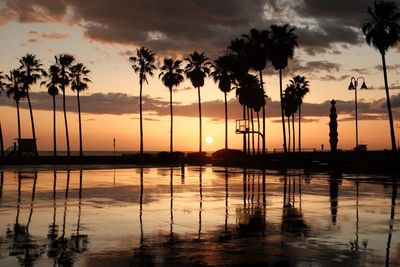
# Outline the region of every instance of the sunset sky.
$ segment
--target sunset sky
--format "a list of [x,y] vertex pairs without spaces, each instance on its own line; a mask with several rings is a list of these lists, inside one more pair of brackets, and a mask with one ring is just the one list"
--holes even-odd
[[[359,91],[359,140],[371,149],[390,148],[390,141],[380,53],[366,44],[359,25],[366,16],[367,6],[371,6],[373,1],[365,0],[337,1],[315,0],[222,0],[218,1],[204,0],[113,0],[0,0],[0,49],[1,57],[0,70],[6,73],[19,65],[18,59],[27,53],[36,54],[46,69],[54,62],[54,56],[63,53],[70,53],[91,70],[90,78],[93,82],[82,96],[84,150],[112,150],[112,139],[116,138],[117,150],[139,150],[139,88],[138,75],[134,73],[128,60],[140,46],[148,47],[156,53],[158,67],[164,57],[183,58],[195,50],[204,52],[211,60],[225,52],[230,40],[248,32],[251,28],[268,29],[270,25],[289,23],[296,28],[299,46],[292,61],[284,72],[284,87],[293,75],[305,75],[310,82],[310,92],[305,98],[303,108],[304,120],[302,130],[303,148],[329,148],[328,123],[331,98],[336,100],[339,114],[339,148],[350,149],[355,146],[354,105],[354,91],[347,91],[351,76],[363,76],[370,90]],[[149,151],[169,150],[169,91],[162,85],[157,72],[144,87],[144,150]],[[174,149],[184,151],[198,150],[198,128],[197,93],[187,80],[174,91]],[[212,137],[215,141],[203,144],[203,150],[212,151],[224,147],[224,116],[223,95],[211,79],[207,79],[202,91],[203,123],[203,138]],[[267,117],[267,149],[282,148],[282,133],[280,119],[278,74],[269,62],[263,78],[269,98],[266,109]],[[37,132],[39,150],[52,150],[52,101],[45,88],[38,84],[32,88],[31,94]],[[396,141],[400,136],[400,80],[400,48],[392,48],[387,54],[388,76],[391,92],[396,134]],[[17,135],[15,103],[2,94],[0,98],[1,121],[6,147],[10,146]],[[229,95],[229,147],[241,148],[241,136],[234,134],[235,119],[241,119],[241,109],[233,90]],[[67,106],[72,150],[78,150],[78,121],[76,97],[68,88]],[[58,149],[65,150],[65,134],[60,95],[57,100],[58,110],[57,119]],[[23,137],[32,137],[27,104],[24,100],[22,107]]]

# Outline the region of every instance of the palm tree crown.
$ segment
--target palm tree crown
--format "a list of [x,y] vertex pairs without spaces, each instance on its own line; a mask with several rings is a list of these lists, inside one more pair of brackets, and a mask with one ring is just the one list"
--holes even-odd
[[181,60],[178,60],[174,61],[174,60],[170,58],[166,58],[165,57],[163,66],[161,67],[161,71],[159,75],[164,85],[171,90],[174,86],[178,86],[181,82],[183,82],[184,78],[182,74],[184,70],[180,68]]
[[220,56],[215,60],[213,65],[212,66],[213,70],[211,73],[211,75],[216,83],[218,83],[218,87],[222,92],[227,93],[231,91],[232,84],[235,82],[235,77],[232,68],[235,59],[233,54],[227,54]]
[[369,18],[363,20],[361,28],[366,38],[366,42],[370,45],[378,49],[380,53],[384,55],[387,50],[391,47],[395,46],[398,41],[400,31],[399,27],[400,23],[400,15],[397,4],[393,2],[375,1],[374,4],[374,10],[368,7]]
[[145,81],[147,84],[148,82],[146,74],[153,76],[153,72],[156,68],[155,63],[155,54],[150,50],[146,48],[142,47],[136,50],[136,56],[129,57],[129,61],[132,63],[132,67],[135,73],[139,73],[139,77],[141,81]]
[[304,96],[309,92],[309,81],[307,81],[305,76],[301,76],[297,75],[292,78],[292,80],[290,80],[290,84],[289,87],[293,87],[294,92],[296,97],[296,101],[298,106],[302,105]]
[[60,89],[63,91],[65,90],[65,86],[68,86],[70,81],[69,74],[70,76],[70,72],[69,70],[75,60],[75,57],[71,55],[67,54],[62,54],[57,57],[55,57],[56,63],[56,64],[60,69],[60,79],[61,85]]
[[288,59],[292,59],[294,55],[294,48],[298,46],[297,40],[297,36],[293,33],[296,28],[290,28],[289,23],[284,25],[271,25],[270,46],[270,53],[269,53],[271,61],[276,70],[283,69],[287,67],[288,63]]
[[248,56],[249,63],[254,70],[258,71],[262,70],[266,67],[266,63],[268,58],[270,41],[269,34],[270,34],[268,30],[260,30],[252,28],[249,34],[242,35],[246,40],[245,47],[245,51],[247,58]]
[[211,64],[208,60],[204,53],[199,53],[195,51],[194,53],[188,55],[190,56],[184,59],[189,62],[188,63],[185,68],[185,71],[186,75],[190,80],[193,86],[193,87],[198,88],[204,86],[204,81],[206,76],[210,73],[210,69],[209,67]]
[[71,75],[70,73],[71,81],[71,87],[72,91],[76,91],[80,92],[86,90],[88,87],[88,83],[92,81],[86,76],[91,72],[81,63],[77,63],[77,64],[71,67]]
[[20,69],[24,69],[26,76],[25,78],[24,76],[24,81],[26,89],[31,85],[36,83],[37,81],[42,75],[44,71],[41,67],[42,67],[42,64],[41,64],[39,59],[36,58],[36,55],[30,54],[28,53],[19,60],[20,64],[21,64]]
[[26,92],[24,89],[24,77],[25,73],[23,71],[16,69],[12,70],[11,70],[9,75],[5,75],[7,82],[4,84],[6,91],[7,96],[10,97],[12,96],[14,101],[18,102],[23,98],[26,96]]
[[60,68],[56,65],[51,65],[48,71],[44,76],[48,77],[48,81],[42,81],[41,85],[46,85],[49,95],[54,96],[58,95],[59,93],[59,88],[61,80],[60,73]]

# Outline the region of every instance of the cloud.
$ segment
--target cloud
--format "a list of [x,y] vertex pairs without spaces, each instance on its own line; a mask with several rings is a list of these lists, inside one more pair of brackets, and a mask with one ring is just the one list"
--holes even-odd
[[58,33],[56,32],[46,33],[42,33],[35,31],[29,31],[28,34],[33,37],[36,38],[52,40],[56,40],[68,38],[69,36],[69,34]]
[[[124,93],[94,93],[89,95],[81,95],[81,109],[83,113],[92,114],[98,114],[123,115],[128,114],[137,115],[139,112],[139,97],[128,95]],[[158,116],[169,116],[169,101],[144,95],[143,98],[143,111],[147,120],[158,121]],[[386,99],[382,98],[371,102],[359,101],[358,106],[359,115],[361,119],[385,119],[387,114],[386,103]],[[306,122],[312,122],[318,117],[324,117],[328,118],[331,105],[329,100],[321,103],[303,103],[302,108],[302,114]],[[202,102],[203,117],[208,118],[215,121],[224,119],[224,105],[222,100],[214,100]],[[35,110],[52,110],[52,104],[51,97],[45,92],[31,92],[31,97],[32,105]],[[174,116],[198,117],[198,103],[183,104],[178,102],[174,104]],[[339,115],[354,116],[354,101],[336,100],[337,111]],[[240,119],[242,116],[242,107],[235,98],[228,100],[229,119]],[[271,118],[278,118],[281,116],[280,109],[280,101],[272,101],[268,97],[266,108],[266,117]],[[77,112],[76,96],[69,94],[66,98],[67,108],[68,112]],[[396,117],[400,114],[400,94],[391,96],[393,111]],[[0,105],[14,107],[14,101],[3,96],[0,99]],[[56,107],[58,111],[62,111],[62,101],[61,97],[57,97]],[[25,99],[21,104],[21,108],[28,109],[27,104]]]
[[371,1],[357,0],[346,2],[346,8],[341,2],[318,0],[290,1],[254,0],[245,1],[239,0],[204,0],[200,1],[192,0],[151,0],[117,0],[111,1],[88,0],[84,1],[74,0],[65,1],[61,0],[3,0],[4,4],[0,6],[0,23],[5,23],[11,21],[18,21],[23,23],[34,22],[59,22],[79,26],[87,38],[100,42],[124,44],[136,46],[144,45],[151,48],[160,54],[173,53],[185,53],[195,50],[205,51],[208,55],[215,55],[225,50],[230,40],[248,32],[251,27],[267,28],[272,24],[281,24],[289,22],[296,27],[299,45],[309,53],[314,54],[330,50],[335,53],[337,45],[355,45],[360,43],[358,24],[363,12]]

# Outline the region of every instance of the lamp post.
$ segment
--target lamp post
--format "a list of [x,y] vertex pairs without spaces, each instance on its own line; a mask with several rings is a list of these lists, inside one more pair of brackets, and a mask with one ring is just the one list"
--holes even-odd
[[358,119],[357,102],[357,94],[358,84],[358,80],[361,79],[363,83],[362,84],[360,88],[361,89],[367,89],[367,86],[363,77],[357,77],[359,78],[352,77],[350,83],[348,87],[349,90],[354,90],[355,92],[355,113],[356,131],[356,148],[357,148],[359,144],[358,141]]

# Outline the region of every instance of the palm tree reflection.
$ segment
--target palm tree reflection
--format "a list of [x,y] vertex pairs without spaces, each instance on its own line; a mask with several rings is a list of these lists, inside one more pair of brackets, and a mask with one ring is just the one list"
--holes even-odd
[[143,228],[142,212],[143,200],[143,168],[140,168],[140,213],[139,217],[140,223],[140,245],[142,246],[144,241]]
[[2,197],[3,188],[4,180],[4,173],[1,169],[0,174],[0,201]]
[[173,167],[171,167],[170,170],[170,240],[172,241],[174,239],[173,232],[174,217],[173,216]]
[[[287,234],[303,236],[308,234],[309,227],[305,224],[301,208],[301,202],[299,205],[299,209],[297,209],[295,205],[296,195],[296,176],[288,176],[285,170],[283,181],[284,183],[283,210],[281,229],[281,234]],[[301,183],[301,176],[298,176],[299,184]],[[301,187],[299,187],[299,196],[301,193]],[[301,201],[301,198],[298,199]]]
[[202,185],[202,169],[200,166],[199,171],[199,194],[200,198],[199,205],[199,219],[198,236],[198,240],[199,242],[201,238],[202,222],[202,208],[203,202]]
[[[244,169],[243,176],[243,208],[237,208],[237,219],[239,230],[244,232],[259,233],[265,234],[266,218],[266,208],[265,185],[265,172],[262,172],[262,178],[261,180],[263,184],[262,187],[262,204],[260,201],[260,175],[255,173],[254,171],[249,173]],[[257,191],[254,189],[257,181]],[[255,179],[257,174],[257,180]]]
[[390,251],[392,236],[395,213],[395,210],[397,194],[397,184],[396,180],[394,180],[392,186],[391,208],[390,221],[386,250],[386,255],[385,266],[389,266],[390,264]]

